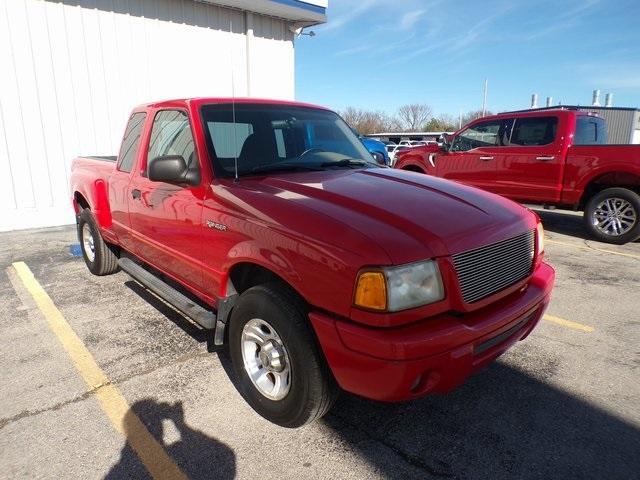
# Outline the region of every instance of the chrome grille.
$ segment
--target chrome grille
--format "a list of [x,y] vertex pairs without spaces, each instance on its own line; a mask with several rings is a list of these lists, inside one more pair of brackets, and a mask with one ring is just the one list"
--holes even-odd
[[466,303],[473,303],[510,286],[528,276],[531,272],[534,253],[534,231],[529,231],[506,240],[458,254],[452,257],[457,274],[463,298]]

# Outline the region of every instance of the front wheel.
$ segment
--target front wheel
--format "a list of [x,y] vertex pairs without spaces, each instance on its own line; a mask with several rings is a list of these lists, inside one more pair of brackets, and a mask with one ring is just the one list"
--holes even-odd
[[631,190],[624,188],[608,188],[593,196],[587,203],[584,214],[585,225],[591,234],[597,239],[603,242],[618,244],[622,244],[636,240],[640,237],[640,195]]
[[305,308],[295,294],[277,283],[254,286],[241,294],[231,315],[229,334],[229,350],[236,376],[238,388],[243,397],[256,412],[271,422],[284,427],[293,428],[309,423],[322,416],[330,409],[337,395],[337,387],[311,329]]

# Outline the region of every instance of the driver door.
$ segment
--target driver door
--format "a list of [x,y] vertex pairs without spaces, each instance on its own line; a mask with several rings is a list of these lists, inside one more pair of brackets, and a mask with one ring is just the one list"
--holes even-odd
[[436,156],[436,175],[440,177],[461,182],[465,184],[492,191],[494,184],[497,161],[500,154],[500,137],[504,120],[495,120],[482,121],[474,123],[458,134],[454,139],[449,150],[446,154]]
[[197,290],[202,290],[202,217],[205,189],[202,184],[193,186],[150,181],[147,177],[147,166],[149,161],[154,158],[167,155],[182,155],[190,169],[199,169],[198,157],[188,116],[184,110],[161,110],[156,112],[151,130],[147,155],[141,162],[141,168],[135,172],[130,184],[129,199],[129,213],[132,231],[136,238],[135,247],[136,255],[163,272]]

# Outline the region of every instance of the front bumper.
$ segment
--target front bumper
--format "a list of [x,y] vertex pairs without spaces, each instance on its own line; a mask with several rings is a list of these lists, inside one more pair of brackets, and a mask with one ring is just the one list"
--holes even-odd
[[542,262],[534,272],[525,289],[512,294],[496,303],[471,313],[458,315],[448,313],[406,326],[391,328],[373,328],[336,319],[326,314],[315,311],[309,315],[332,372],[341,388],[352,393],[380,401],[401,401],[420,397],[430,393],[449,391],[475,372],[503,353],[516,342],[525,338],[537,324],[548,305],[555,277],[554,268]]

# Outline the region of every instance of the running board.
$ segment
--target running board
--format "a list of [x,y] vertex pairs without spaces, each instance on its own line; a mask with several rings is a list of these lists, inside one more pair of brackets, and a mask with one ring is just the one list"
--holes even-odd
[[118,261],[120,268],[143,286],[167,302],[180,312],[194,321],[205,329],[212,330],[216,328],[216,314],[198,305],[190,299],[142,267],[128,258],[120,258]]

